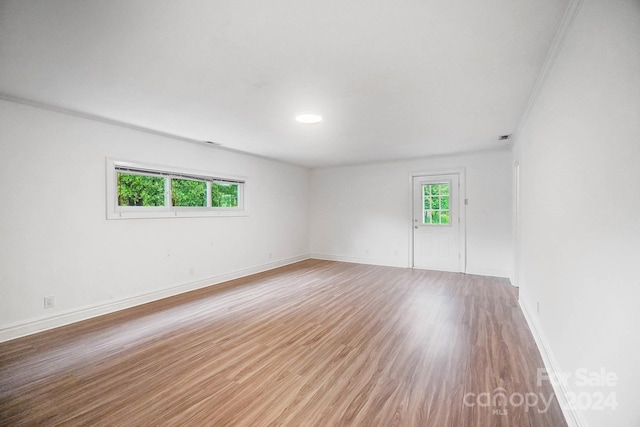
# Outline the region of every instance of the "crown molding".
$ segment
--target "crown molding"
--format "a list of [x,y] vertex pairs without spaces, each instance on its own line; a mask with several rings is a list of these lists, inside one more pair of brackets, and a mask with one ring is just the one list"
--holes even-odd
[[557,60],[558,56],[564,45],[567,37],[573,27],[575,20],[583,3],[583,0],[571,0],[568,5],[556,34],[548,52],[542,67],[539,72],[533,88],[530,94],[524,111],[519,121],[514,134],[517,143],[517,137],[524,126],[538,97],[545,85],[547,79]]

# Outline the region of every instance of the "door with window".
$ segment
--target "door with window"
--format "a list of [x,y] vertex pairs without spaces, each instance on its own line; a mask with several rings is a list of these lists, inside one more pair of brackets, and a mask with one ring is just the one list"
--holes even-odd
[[461,239],[461,230],[459,196],[460,192],[460,174],[452,174],[417,176],[413,177],[413,268],[458,272],[463,271],[462,254],[464,239]]

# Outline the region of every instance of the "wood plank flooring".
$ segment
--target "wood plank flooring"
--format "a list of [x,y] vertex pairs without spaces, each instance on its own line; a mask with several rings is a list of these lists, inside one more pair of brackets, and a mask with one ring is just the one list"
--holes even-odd
[[0,344],[0,425],[237,426],[538,426],[566,426],[555,398],[545,412],[543,401],[533,408],[521,403],[520,397],[550,399],[554,394],[549,384],[536,385],[537,368],[544,367],[517,302],[516,290],[506,280],[459,274],[311,260],[83,322]]

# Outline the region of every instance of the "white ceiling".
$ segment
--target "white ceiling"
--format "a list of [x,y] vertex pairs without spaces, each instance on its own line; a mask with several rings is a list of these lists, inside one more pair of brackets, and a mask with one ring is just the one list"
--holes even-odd
[[[497,148],[506,144],[497,138],[515,130],[569,0],[325,0],[313,2],[301,0],[39,0],[0,1],[0,93],[198,140],[210,140],[232,148],[307,166],[319,166],[365,162]],[[316,125],[302,125],[293,120],[297,113],[320,113],[325,121]]]

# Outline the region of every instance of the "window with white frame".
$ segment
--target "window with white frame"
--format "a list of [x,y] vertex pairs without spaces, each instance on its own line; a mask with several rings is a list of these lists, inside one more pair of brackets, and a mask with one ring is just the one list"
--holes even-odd
[[423,224],[428,225],[450,225],[450,183],[436,183],[434,184],[423,184]]
[[215,216],[245,215],[246,179],[239,177],[220,174],[189,171],[184,169],[146,165],[107,159],[107,217],[111,219],[128,218]]

